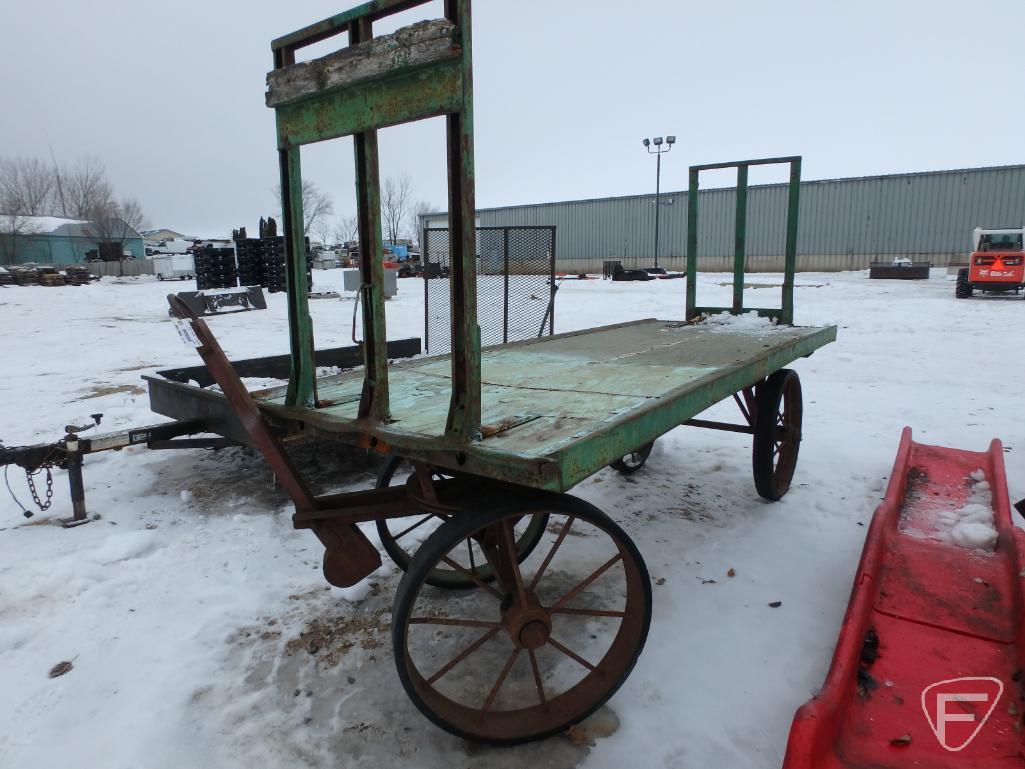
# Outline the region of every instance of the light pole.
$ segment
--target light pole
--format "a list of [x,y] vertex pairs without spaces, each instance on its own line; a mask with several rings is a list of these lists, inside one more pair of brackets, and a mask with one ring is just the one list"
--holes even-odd
[[669,151],[676,140],[675,136],[670,135],[665,137],[665,145],[663,149],[663,138],[658,136],[651,140],[647,138],[643,139],[643,144],[649,154],[656,154],[657,158],[656,169],[655,229],[654,236],[654,268],[658,270],[659,236],[660,183],[660,175],[661,155]]

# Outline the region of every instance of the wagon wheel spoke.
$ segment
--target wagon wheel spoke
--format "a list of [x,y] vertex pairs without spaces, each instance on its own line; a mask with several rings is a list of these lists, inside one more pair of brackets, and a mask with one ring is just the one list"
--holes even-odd
[[493,587],[485,582],[475,573],[467,569],[446,555],[441,560],[447,565],[467,577],[475,584],[493,595],[501,601],[501,595]]
[[600,617],[621,618],[626,617],[626,612],[620,611],[592,609],[584,608],[554,607],[549,610],[554,614],[560,614],[586,616]]
[[543,685],[534,649],[528,649],[528,653],[535,685],[541,704],[547,704]]
[[571,527],[574,521],[574,517],[570,516],[566,521],[547,555],[535,574],[529,586],[529,591],[534,591],[537,585],[556,553],[568,534]]
[[500,628],[492,628],[460,652],[452,659],[436,672],[431,678],[426,680],[429,685],[434,683],[451,670],[458,664],[496,635],[498,634]]
[[590,575],[565,594],[549,607],[549,611],[555,611],[559,609],[604,573],[616,563],[622,559],[622,554],[618,553],[607,561]]
[[413,617],[409,619],[409,624],[430,624],[465,627],[479,627],[493,629],[500,628],[501,624],[498,622],[465,618],[429,617],[425,616],[423,617]]
[[397,541],[407,534],[414,530],[423,524],[435,517],[445,520],[442,516],[431,513],[426,516],[397,534],[393,535],[393,539]]
[[550,637],[547,641],[551,646],[579,664],[592,672],[600,672],[596,667],[564,645]]
[[517,596],[522,603],[526,603],[527,597],[518,561],[516,555],[516,548],[513,533],[512,521],[507,518],[501,524],[502,547],[500,552],[512,574]]
[[507,660],[499,675],[498,679],[489,693],[482,707],[482,711],[485,712],[491,707],[505,680],[516,661],[521,650],[518,646],[513,651]]

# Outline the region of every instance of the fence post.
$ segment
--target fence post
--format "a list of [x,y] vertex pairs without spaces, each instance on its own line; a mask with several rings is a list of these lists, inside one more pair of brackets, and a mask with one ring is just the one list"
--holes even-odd
[[509,301],[509,283],[510,279],[509,272],[509,227],[503,228],[503,271],[504,275],[503,298],[503,343],[508,342]]

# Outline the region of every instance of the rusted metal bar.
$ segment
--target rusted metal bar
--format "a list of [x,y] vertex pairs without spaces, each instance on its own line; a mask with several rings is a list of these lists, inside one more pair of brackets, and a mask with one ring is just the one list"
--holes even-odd
[[241,445],[239,443],[229,438],[218,438],[203,438],[168,440],[155,440],[151,441],[147,444],[147,448],[154,450],[168,450],[191,449],[199,448],[204,449],[217,449]]
[[[256,402],[244,385],[206,323],[193,315],[188,321],[200,344],[196,349],[206,364],[254,445],[267,461],[282,487],[294,502],[297,512],[312,511],[318,508],[317,500],[264,418]],[[349,586],[361,580],[381,565],[380,554],[361,531],[351,524],[327,521],[313,523],[310,527],[326,547],[324,559],[324,574],[330,583],[340,586]],[[168,301],[187,316],[191,312],[175,295],[168,295]]]
[[302,184],[299,147],[279,150],[280,178],[284,233],[284,241],[288,286],[287,297],[290,343],[292,362],[287,401],[291,405],[309,407],[315,403],[315,367],[313,363],[313,348],[312,323],[309,315],[305,243],[303,221]]
[[748,165],[740,165],[737,169],[735,220],[735,246],[733,280],[733,295],[732,310],[735,315],[743,312],[743,295],[746,266],[747,203],[748,195]]
[[348,30],[352,22],[358,19],[373,21],[430,2],[430,0],[372,0],[342,13],[340,13],[273,40],[270,46],[274,52],[285,48],[292,52],[306,46],[311,45],[339,34]]
[[784,279],[781,322],[787,324],[793,324],[794,304],[793,300],[794,278],[796,269],[798,228],[799,218],[801,169],[802,161],[801,157],[796,157],[791,160],[787,211]]
[[730,432],[749,434],[753,434],[754,429],[748,425],[737,425],[715,421],[696,419],[691,419],[683,422],[683,425]]
[[800,156],[785,156],[781,157],[754,159],[697,165],[689,167],[694,171],[698,171],[733,168],[742,165],[750,166],[753,165],[768,165],[790,163],[796,160],[800,161]]
[[452,391],[446,425],[446,437],[466,441],[474,440],[479,436],[481,417],[480,384],[480,330],[477,323],[474,162],[470,8],[468,0],[445,0],[445,17],[457,25],[461,38],[462,102],[460,111],[447,116],[449,215],[451,286]]
[[60,520],[63,528],[72,528],[89,522],[85,501],[85,495],[82,471],[83,459],[82,453],[76,450],[68,453],[68,462],[67,467],[70,491],[70,495],[72,502],[73,513],[72,517]]
[[699,169],[691,167],[689,173],[688,210],[687,217],[686,288],[686,298],[685,319],[689,321],[699,317],[701,313],[696,305],[697,260],[698,256],[698,233],[699,219],[698,215],[699,193]]
[[[358,414],[361,418],[383,423],[390,418],[389,405],[387,341],[383,287],[383,247],[380,196],[378,142],[376,129],[354,135],[358,226],[360,246],[360,266],[365,368],[363,387]],[[371,21],[362,18],[350,27],[350,42],[355,45],[372,37]]]

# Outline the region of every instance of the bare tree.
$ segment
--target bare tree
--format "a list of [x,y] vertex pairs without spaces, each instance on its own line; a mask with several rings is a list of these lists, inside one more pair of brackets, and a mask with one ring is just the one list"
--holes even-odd
[[146,219],[138,202],[130,197],[116,203],[107,202],[85,213],[86,224],[84,228],[88,237],[96,241],[102,259],[106,261],[120,261],[123,255],[125,240],[138,237],[137,228],[145,226]]
[[[305,178],[302,183],[302,196],[304,227],[304,235],[309,235],[318,221],[334,214],[333,199],[326,193],[320,190],[316,183]],[[273,191],[280,207],[281,201],[281,188],[278,184]]]
[[336,241],[341,244],[344,244],[358,239],[358,220],[357,215],[353,214],[340,218],[335,224],[333,234]]
[[21,240],[24,236],[32,234],[38,230],[31,217],[16,213],[14,214],[0,214],[0,264],[11,264],[16,263]]
[[125,240],[138,237],[137,231],[146,225],[146,218],[138,201],[129,197],[116,202],[102,162],[94,157],[86,157],[72,166],[61,168],[54,162],[52,166],[36,158],[0,159],[0,260],[9,263],[16,261],[21,237],[39,232],[40,226],[32,217],[51,215],[83,220],[87,222],[83,229],[88,237],[95,241],[108,259],[120,259]]
[[421,200],[416,202],[410,207],[409,222],[409,228],[413,235],[413,239],[422,249],[423,245],[421,241],[425,224],[424,217],[437,211],[437,207],[427,201]]
[[117,211],[118,215],[123,222],[136,233],[147,227],[149,223],[138,200],[130,197],[123,197],[117,207]]
[[387,241],[394,244],[401,236],[408,217],[411,204],[412,184],[408,175],[403,174],[398,177],[390,177],[386,180],[381,192],[381,211],[384,234]]
[[27,216],[43,216],[51,212],[55,187],[55,175],[52,169],[37,158],[15,158],[11,159],[0,159],[0,213],[11,215],[16,214]]
[[105,168],[97,158],[88,156],[69,169],[63,169],[58,171],[63,200],[60,204],[59,215],[77,219],[88,219],[91,212],[103,212],[108,211],[115,206],[112,188],[106,178]]

